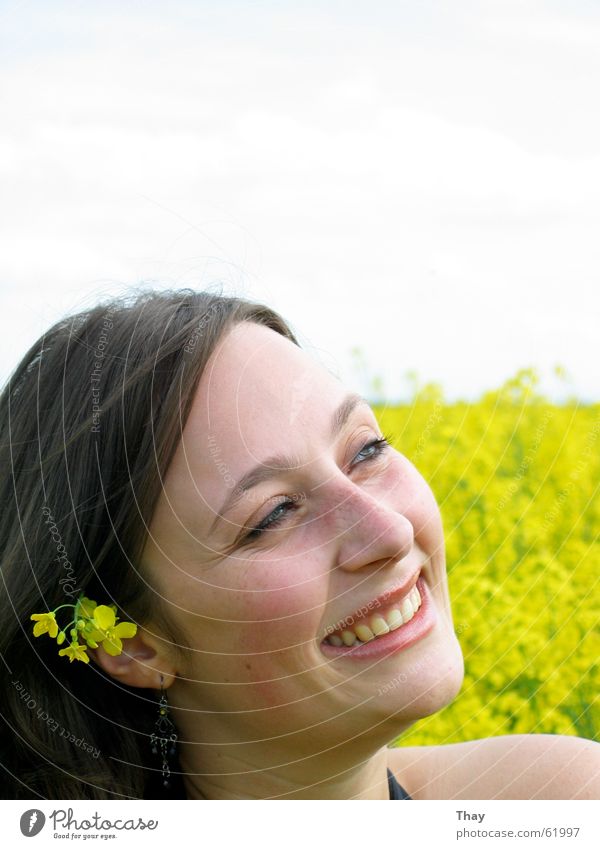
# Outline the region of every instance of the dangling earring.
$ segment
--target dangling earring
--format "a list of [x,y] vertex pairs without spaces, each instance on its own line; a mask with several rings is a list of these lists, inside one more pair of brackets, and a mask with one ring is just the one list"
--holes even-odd
[[159,710],[155,726],[155,730],[152,734],[150,739],[153,754],[159,754],[159,747],[162,758],[162,768],[163,786],[167,788],[170,786],[170,770],[168,762],[168,755],[171,756],[175,755],[177,738],[175,727],[168,714],[168,702],[163,686],[164,678],[161,674],[161,694],[158,706]]

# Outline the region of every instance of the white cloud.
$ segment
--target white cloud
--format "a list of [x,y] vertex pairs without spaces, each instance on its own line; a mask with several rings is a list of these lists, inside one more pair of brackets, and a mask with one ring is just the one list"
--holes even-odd
[[517,367],[533,363],[548,371],[559,359],[575,377],[578,391],[592,398],[600,395],[593,316],[599,312],[600,116],[594,106],[600,75],[597,18],[565,4],[465,2],[441,13],[441,4],[422,4],[421,15],[398,4],[358,4],[351,16],[336,4],[249,8],[247,4],[180,4],[176,7],[101,5],[90,11],[78,5],[15,7],[3,20],[7,45],[3,73],[11,79],[0,100],[6,130],[0,143],[1,229],[0,276],[5,323],[0,350],[4,378],[28,345],[54,318],[124,284],[150,278],[170,286],[224,282],[230,290],[270,301],[318,348],[332,353],[350,380],[348,351],[361,344],[374,372],[382,372],[392,396],[400,391],[403,373],[410,367],[444,383],[451,394],[472,394],[501,380]]

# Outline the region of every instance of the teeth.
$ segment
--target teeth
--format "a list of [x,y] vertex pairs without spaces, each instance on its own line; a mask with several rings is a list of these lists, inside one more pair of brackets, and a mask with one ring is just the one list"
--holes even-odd
[[372,617],[368,625],[363,622],[356,625],[353,630],[345,630],[338,634],[331,634],[325,641],[334,646],[339,647],[343,645],[350,647],[358,642],[365,643],[384,635],[399,628],[411,620],[421,605],[422,601],[419,591],[415,586],[399,606],[391,608],[384,614],[378,614]]
[[355,629],[355,632],[358,638],[363,642],[367,642],[375,638],[375,636],[372,630],[367,626],[363,624],[358,624]]
[[371,628],[373,632],[376,636],[383,635],[390,632],[390,628],[385,619],[380,616],[375,616],[371,621]]
[[414,609],[409,596],[402,602],[400,609],[403,619],[403,624],[411,620],[414,614]]
[[387,621],[389,625],[390,630],[395,630],[402,625],[404,621],[400,610],[393,608],[387,616]]

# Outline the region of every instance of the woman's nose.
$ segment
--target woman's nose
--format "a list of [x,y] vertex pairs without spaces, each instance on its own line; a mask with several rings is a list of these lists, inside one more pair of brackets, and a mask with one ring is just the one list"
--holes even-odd
[[336,500],[331,509],[331,532],[334,537],[333,541],[338,547],[338,567],[352,571],[384,560],[395,562],[407,556],[414,545],[414,527],[407,517],[391,506],[345,478],[336,491]]

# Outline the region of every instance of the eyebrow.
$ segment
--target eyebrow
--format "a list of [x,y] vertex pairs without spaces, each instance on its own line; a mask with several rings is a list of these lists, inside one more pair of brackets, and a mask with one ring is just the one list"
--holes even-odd
[[[209,530],[209,535],[212,533],[217,523],[240,502],[246,492],[258,485],[275,477],[284,472],[288,472],[299,465],[297,459],[291,455],[277,454],[268,458],[262,463],[257,465],[244,474],[222,505]],[[347,396],[333,413],[330,428],[331,440],[335,439],[344,427],[353,411],[359,406],[366,405],[370,407],[370,403],[359,394],[353,393]]]

